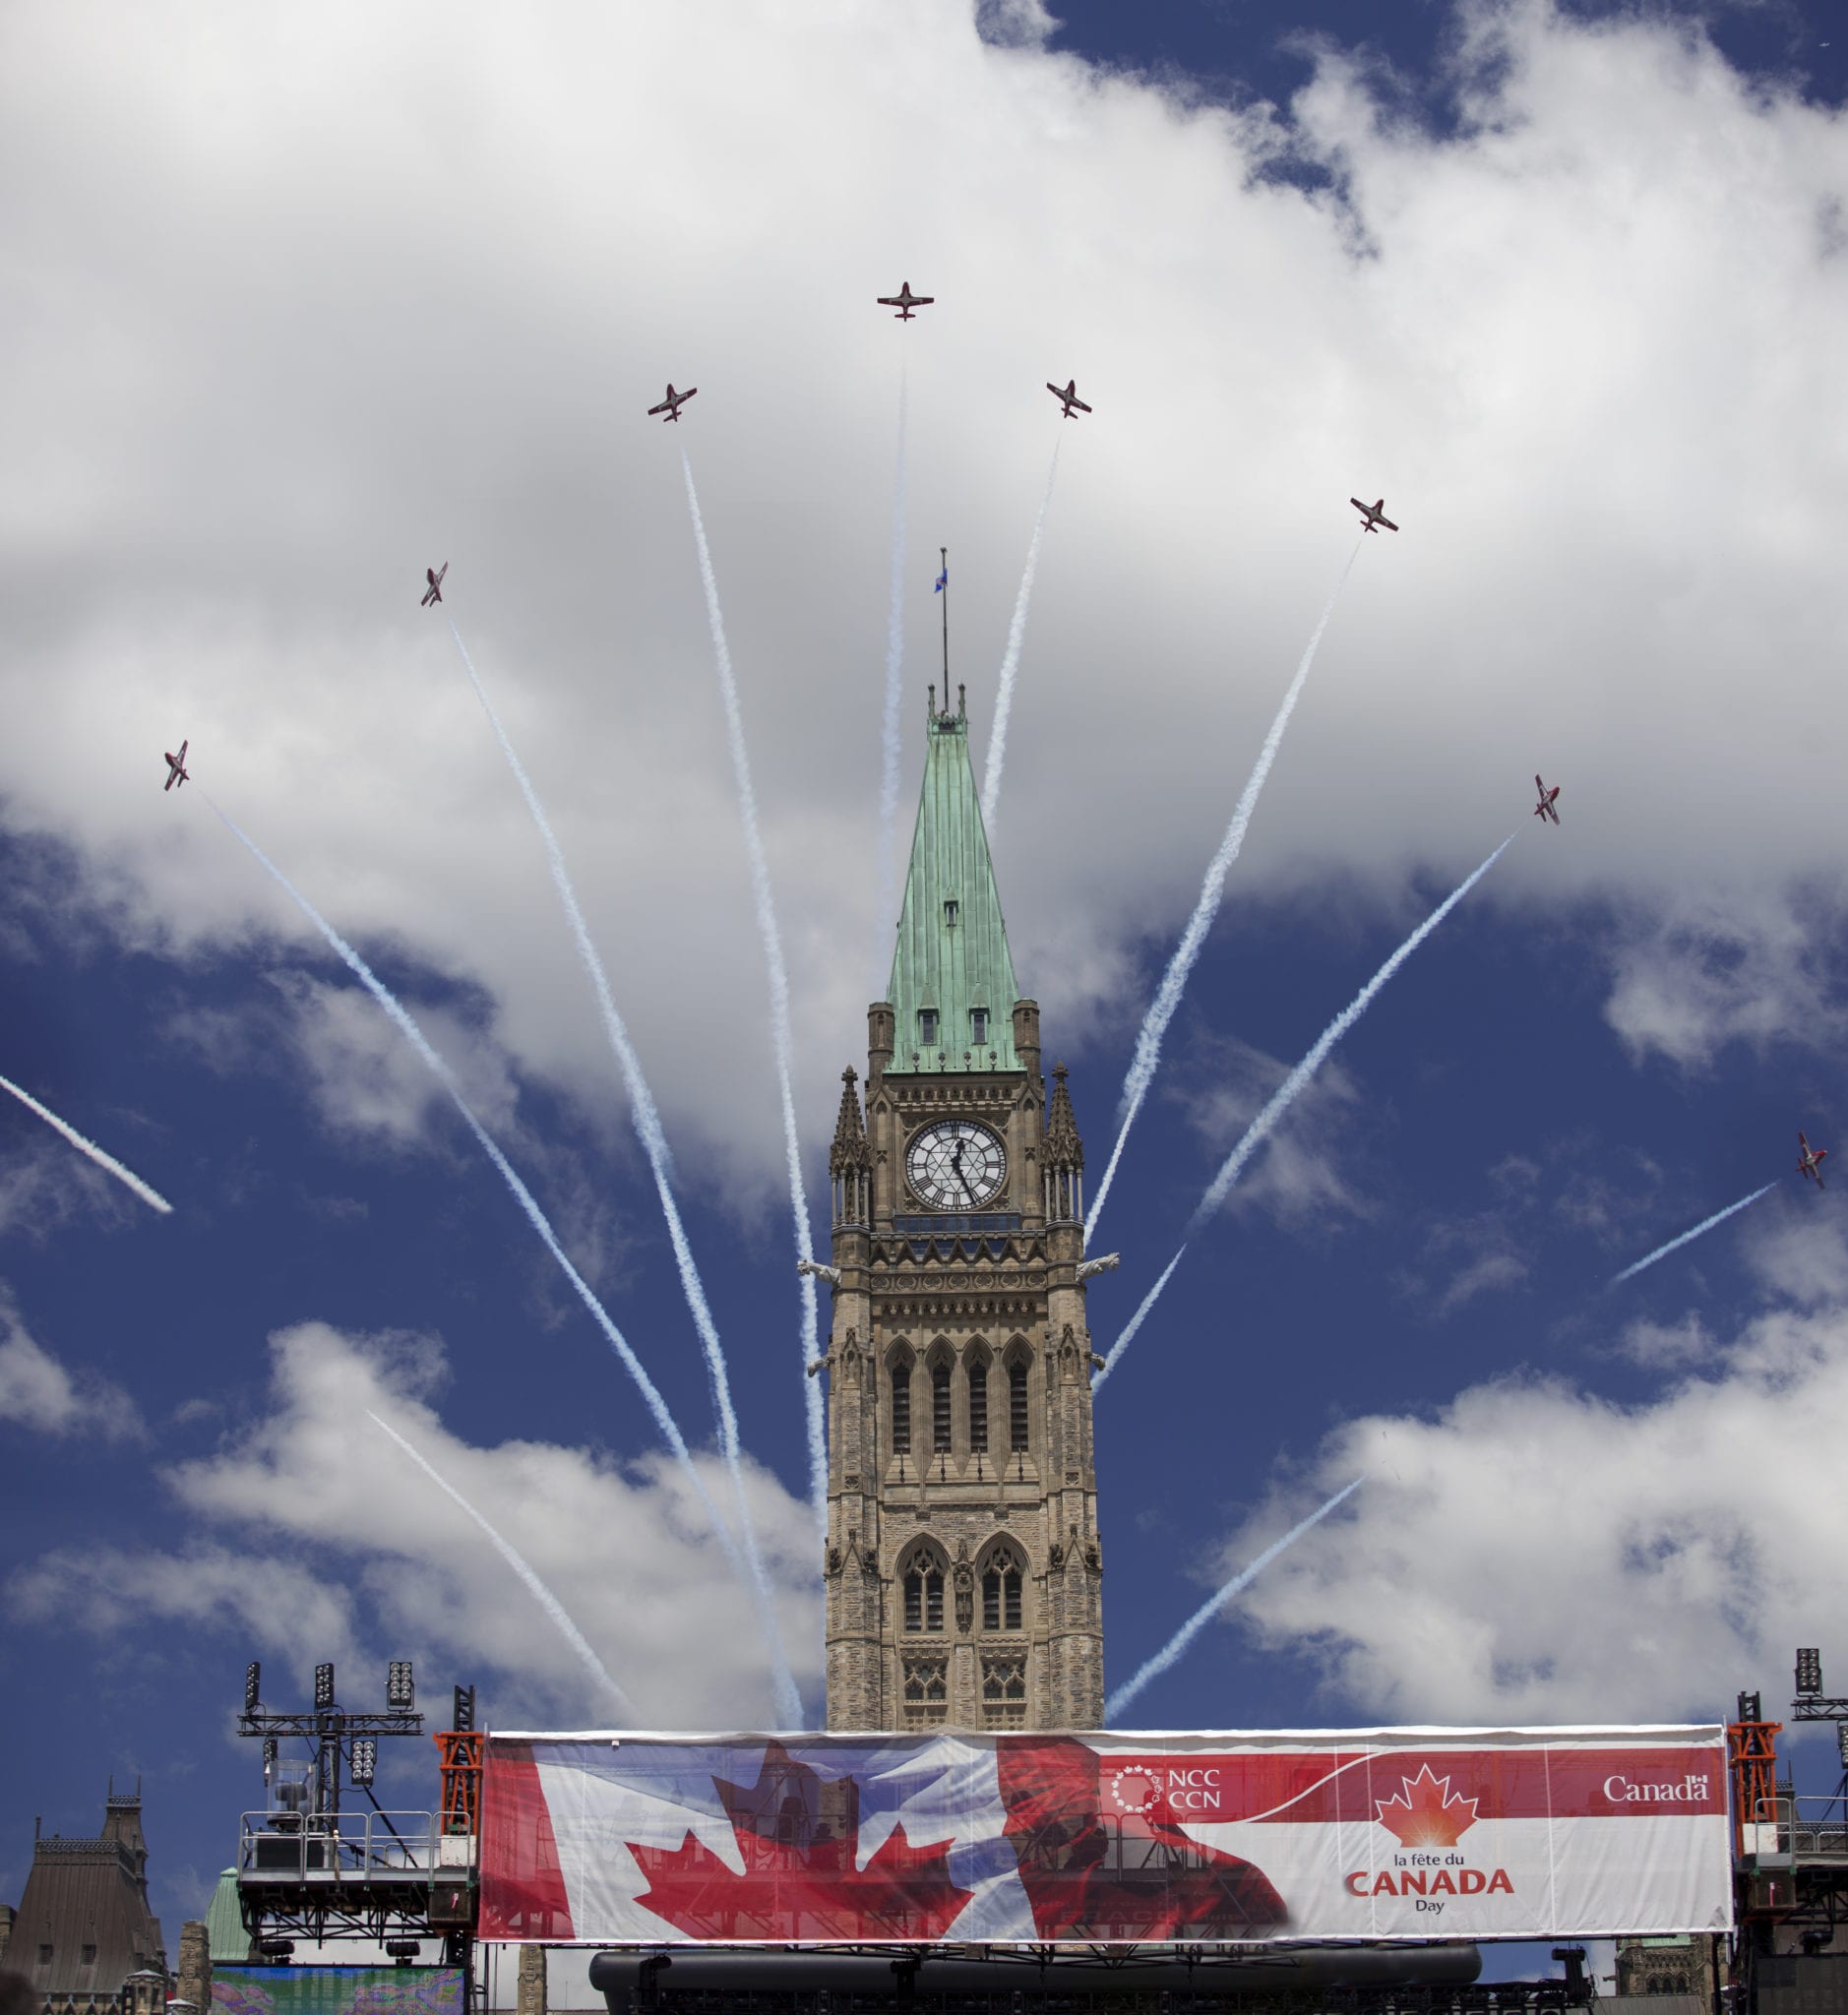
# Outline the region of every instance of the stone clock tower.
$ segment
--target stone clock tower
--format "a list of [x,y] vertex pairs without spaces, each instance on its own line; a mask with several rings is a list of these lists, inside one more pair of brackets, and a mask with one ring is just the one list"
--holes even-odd
[[1042,1075],[1038,1004],[1018,996],[969,758],[966,710],[938,712],[933,689],[924,782],[887,1001],[871,1006],[864,1112],[853,1069],[847,1069],[832,1152],[833,1296],[829,1351],[829,1537],[826,1554],[828,1727],[832,1730],[1097,1728],[1103,1715],[1101,1588],[1084,1278],[1080,1145],[1062,1067]]

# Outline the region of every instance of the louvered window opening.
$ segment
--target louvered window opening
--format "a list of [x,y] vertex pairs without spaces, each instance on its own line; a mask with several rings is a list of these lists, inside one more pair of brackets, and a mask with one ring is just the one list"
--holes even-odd
[[893,1374],[892,1412],[892,1438],[893,1452],[901,1454],[910,1453],[911,1446],[911,1362],[906,1360],[894,1366]]
[[1022,1627],[1022,1571],[1017,1557],[1011,1554],[1001,1554],[992,1557],[983,1575],[983,1628],[990,1631],[1016,1630]]
[[933,1452],[948,1452],[952,1446],[952,1415],[951,1369],[948,1363],[939,1361],[931,1367],[933,1414]]
[[1016,1361],[1009,1366],[1010,1433],[1010,1451],[1025,1453],[1028,1446],[1027,1371],[1023,1362]]
[[934,1566],[916,1566],[904,1576],[905,1628],[910,1632],[941,1631],[943,1627],[943,1599],[944,1581],[942,1571]]
[[970,1447],[972,1451],[986,1451],[989,1445],[988,1431],[988,1389],[989,1368],[986,1360],[978,1359],[969,1366],[969,1422]]

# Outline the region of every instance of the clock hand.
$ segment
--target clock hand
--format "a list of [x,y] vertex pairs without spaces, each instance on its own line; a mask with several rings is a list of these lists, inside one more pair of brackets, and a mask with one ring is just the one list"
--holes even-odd
[[954,1150],[952,1158],[953,1167],[957,1179],[963,1190],[965,1200],[972,1205],[974,1200],[972,1189],[962,1169],[962,1143],[958,1140]]

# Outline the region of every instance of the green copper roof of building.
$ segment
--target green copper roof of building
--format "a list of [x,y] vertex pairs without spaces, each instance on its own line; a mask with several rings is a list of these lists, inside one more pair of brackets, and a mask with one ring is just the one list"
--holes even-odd
[[927,714],[927,761],[888,996],[894,1011],[894,1051],[888,1072],[1020,1069],[1013,1039],[1016,981],[969,756],[966,711],[936,713]]

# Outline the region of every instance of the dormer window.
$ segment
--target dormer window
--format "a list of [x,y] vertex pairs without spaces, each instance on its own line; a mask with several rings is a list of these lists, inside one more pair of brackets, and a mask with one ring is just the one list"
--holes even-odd
[[922,1047],[935,1048],[938,1042],[938,1010],[931,1008],[921,1008],[918,1013],[919,1040]]
[[986,1044],[988,1040],[988,1009],[974,1007],[971,1010],[971,1038],[974,1045],[979,1046]]
[[957,925],[959,905],[956,899],[951,898],[944,901],[944,917],[946,928],[954,929]]

